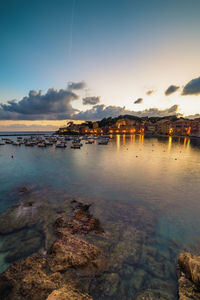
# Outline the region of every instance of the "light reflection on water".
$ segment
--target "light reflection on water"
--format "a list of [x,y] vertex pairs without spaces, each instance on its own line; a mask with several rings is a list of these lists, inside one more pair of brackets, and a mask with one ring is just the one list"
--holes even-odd
[[[55,191],[48,196],[56,200],[64,193],[83,198],[93,202],[93,210],[95,214],[101,221],[105,229],[110,232],[112,237],[108,244],[104,245],[106,251],[116,245],[112,253],[113,257],[124,256],[116,269],[112,269],[112,273],[118,273],[122,283],[118,284],[118,292],[105,296],[105,299],[118,299],[117,294],[124,299],[135,297],[136,293],[144,289],[154,288],[159,285],[162,295],[162,290],[167,288],[169,294],[176,298],[176,282],[175,267],[177,254],[186,249],[200,253],[199,239],[200,235],[200,205],[199,201],[200,197],[199,187],[200,183],[200,141],[187,138],[146,138],[142,135],[117,135],[105,146],[98,145],[97,141],[92,145],[84,145],[81,150],[63,149],[48,148],[44,149],[38,148],[15,147],[11,145],[0,146],[0,174],[1,212],[12,204],[10,193],[18,186],[26,184],[32,184],[39,188],[48,187]],[[134,205],[145,208],[141,222],[136,224],[134,220],[138,208]],[[137,262],[132,262],[128,259],[137,247],[142,254]],[[136,228],[144,237],[136,247],[133,236]],[[155,223],[154,233],[149,231],[149,225],[147,221],[151,216]],[[100,299],[97,293],[91,289],[94,299]],[[116,238],[116,230],[120,232],[119,239]],[[140,278],[134,282],[133,277]],[[15,159],[10,159],[13,153]],[[125,252],[126,245],[129,252]],[[169,284],[166,288],[166,280]],[[155,263],[155,271],[153,267]]]

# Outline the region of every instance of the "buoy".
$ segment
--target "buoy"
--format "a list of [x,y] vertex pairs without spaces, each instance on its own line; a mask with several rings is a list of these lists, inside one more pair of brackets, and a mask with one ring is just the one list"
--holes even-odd
[[11,158],[14,158],[13,154],[12,156],[11,154]]

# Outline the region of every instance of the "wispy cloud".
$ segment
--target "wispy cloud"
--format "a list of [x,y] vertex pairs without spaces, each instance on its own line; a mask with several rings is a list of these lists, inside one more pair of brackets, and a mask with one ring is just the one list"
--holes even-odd
[[154,92],[155,94],[155,90],[148,90],[146,93],[147,96],[149,96],[153,94]]
[[83,81],[79,82],[69,82],[68,85],[68,90],[79,90],[83,89],[87,86],[85,82]]

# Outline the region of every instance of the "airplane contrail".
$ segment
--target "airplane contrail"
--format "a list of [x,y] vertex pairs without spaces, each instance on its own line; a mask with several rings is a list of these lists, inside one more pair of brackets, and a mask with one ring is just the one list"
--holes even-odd
[[72,7],[71,22],[70,26],[69,39],[69,47],[68,54],[70,60],[71,57],[72,48],[73,40],[73,32],[74,16],[75,8],[76,0],[73,0]]

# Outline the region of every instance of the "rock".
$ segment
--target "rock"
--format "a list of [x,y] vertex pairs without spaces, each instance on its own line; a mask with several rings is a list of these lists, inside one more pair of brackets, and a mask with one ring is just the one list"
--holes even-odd
[[34,202],[29,200],[30,201],[20,202],[17,204],[12,206],[6,211],[1,215],[0,222],[0,234],[9,234],[13,232],[16,232],[23,229],[28,227],[32,227],[36,223],[38,219],[38,215],[36,214],[37,210],[37,206]]
[[131,281],[131,286],[137,290],[140,290],[145,279],[146,274],[147,275],[145,271],[141,269],[137,269],[139,270],[135,270],[135,272],[132,276]]
[[50,294],[46,300],[92,300],[92,299],[88,294],[84,294],[77,290],[74,290],[69,287],[70,286],[65,286],[60,289],[56,290],[55,290]]
[[169,300],[169,298],[166,298],[161,295],[160,294],[160,293],[155,292],[151,290],[147,290],[141,293],[136,296],[135,300]]
[[42,258],[37,255],[33,255],[10,266],[4,273],[0,275],[0,299],[7,300],[46,300],[44,299],[53,300],[60,300],[64,299],[75,300],[93,300],[88,294],[84,294],[65,282],[64,281],[62,275],[58,272],[50,273],[48,269],[46,258]]
[[178,273],[179,277],[178,281],[179,297],[180,300],[194,299],[196,300],[200,299],[200,256],[193,255],[189,253],[182,253],[179,255],[178,262]]
[[96,233],[103,233],[104,231],[101,225],[99,220],[93,217],[93,215],[89,212],[90,204],[84,204],[73,199],[72,203],[76,205],[74,206],[73,207],[74,213],[70,220],[68,222],[64,216],[62,216],[57,219],[56,220],[54,224],[54,229],[56,230],[60,228],[65,228],[73,234],[88,234],[88,233],[93,231]]
[[100,250],[95,246],[78,237],[74,236],[69,233],[65,232],[60,232],[60,237],[53,244],[48,253],[48,259],[50,268],[52,272],[61,271],[66,271],[69,267],[81,268],[93,263],[100,253]]
[[47,275],[43,269],[46,263],[45,259],[35,255],[29,257],[10,266],[5,272],[0,275],[0,291],[1,299],[8,300],[18,300],[27,299],[36,300],[40,299],[41,300],[46,299],[49,294],[54,290],[60,287],[62,281],[62,277],[60,273],[56,273]]
[[38,237],[34,237],[25,241],[23,241],[22,245],[18,244],[18,245],[13,251],[8,253],[5,258],[5,260],[7,263],[11,263],[16,261],[27,256],[32,254],[38,252],[42,245],[41,243],[41,239],[38,235]]
[[[91,287],[91,293],[95,298],[96,299],[118,299],[117,296],[118,286],[120,282],[120,278],[118,274],[116,273],[106,273],[108,274],[104,274],[97,278],[93,283]],[[101,298],[99,298],[99,295],[101,295]]]
[[29,193],[30,192],[32,188],[28,186],[24,186],[18,189],[18,193],[22,194],[27,193]]

